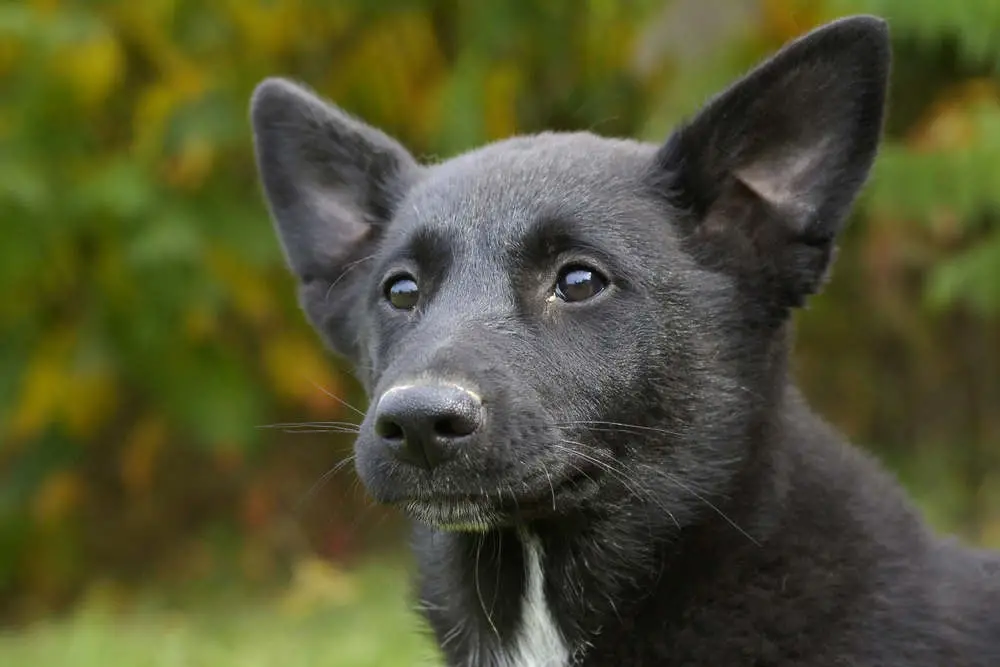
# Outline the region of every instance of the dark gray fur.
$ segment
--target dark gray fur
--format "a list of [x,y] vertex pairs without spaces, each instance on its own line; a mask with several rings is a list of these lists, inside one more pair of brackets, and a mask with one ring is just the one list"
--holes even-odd
[[[822,287],[835,249],[835,239],[870,169],[879,143],[890,57],[887,27],[876,17],[856,17],[835,22],[795,41],[725,91],[660,146],[587,134],[540,134],[498,142],[434,165],[419,164],[399,143],[298,86],[276,78],[260,83],[251,105],[261,180],[290,266],[300,280],[303,311],[330,346],[353,364],[373,401],[398,382],[437,377],[475,388],[489,412],[485,426],[455,459],[432,471],[396,462],[366,416],[356,446],[358,473],[376,501],[401,505],[437,502],[489,507],[496,522],[485,532],[447,532],[415,523],[420,598],[449,665],[490,667],[518,628],[524,573],[523,536],[532,535],[544,548],[545,593],[577,666],[815,666],[1000,667],[1000,558],[933,536],[894,479],[812,413],[788,377],[789,313]],[[584,261],[609,277],[612,286],[591,301],[570,304],[549,300],[558,270],[568,261]],[[415,312],[392,311],[383,298],[384,279],[401,267],[419,278],[422,301]]]

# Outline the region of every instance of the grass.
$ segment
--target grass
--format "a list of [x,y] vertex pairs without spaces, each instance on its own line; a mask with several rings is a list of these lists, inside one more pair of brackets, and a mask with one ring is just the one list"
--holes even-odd
[[25,630],[0,633],[0,665],[44,667],[434,667],[440,663],[415,613],[409,609],[406,581],[401,570],[384,567],[371,567],[353,575],[331,575],[314,567],[301,573],[289,594],[277,600],[204,604],[190,610],[151,609],[126,615],[113,614],[92,605],[66,619],[44,623]]

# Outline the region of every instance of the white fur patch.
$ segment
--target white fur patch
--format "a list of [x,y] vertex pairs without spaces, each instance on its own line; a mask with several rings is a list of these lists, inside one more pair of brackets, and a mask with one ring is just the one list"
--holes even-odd
[[497,667],[568,667],[570,652],[552,616],[545,597],[542,563],[543,552],[536,539],[524,536],[526,583],[521,612],[520,625],[511,645],[499,655],[496,663]]

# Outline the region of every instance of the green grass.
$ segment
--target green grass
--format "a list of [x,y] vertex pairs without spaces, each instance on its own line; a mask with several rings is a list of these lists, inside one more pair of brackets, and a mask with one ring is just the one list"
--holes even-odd
[[90,607],[64,620],[45,623],[23,630],[0,633],[0,665],[35,667],[436,667],[440,663],[415,613],[410,611],[407,584],[401,572],[385,568],[370,568],[339,581],[325,581],[314,575],[301,577],[290,595],[278,600],[243,603],[207,604],[185,611],[150,610],[127,615],[113,614]]

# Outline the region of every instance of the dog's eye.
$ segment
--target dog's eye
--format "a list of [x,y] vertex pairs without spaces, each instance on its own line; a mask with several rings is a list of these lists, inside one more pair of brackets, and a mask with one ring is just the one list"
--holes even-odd
[[385,297],[394,308],[402,310],[412,310],[416,305],[419,298],[419,289],[415,279],[412,276],[404,274],[389,280],[385,288]]
[[555,294],[558,298],[566,302],[579,302],[593,297],[605,289],[607,282],[605,278],[595,270],[584,266],[572,265],[561,270],[556,283]]

